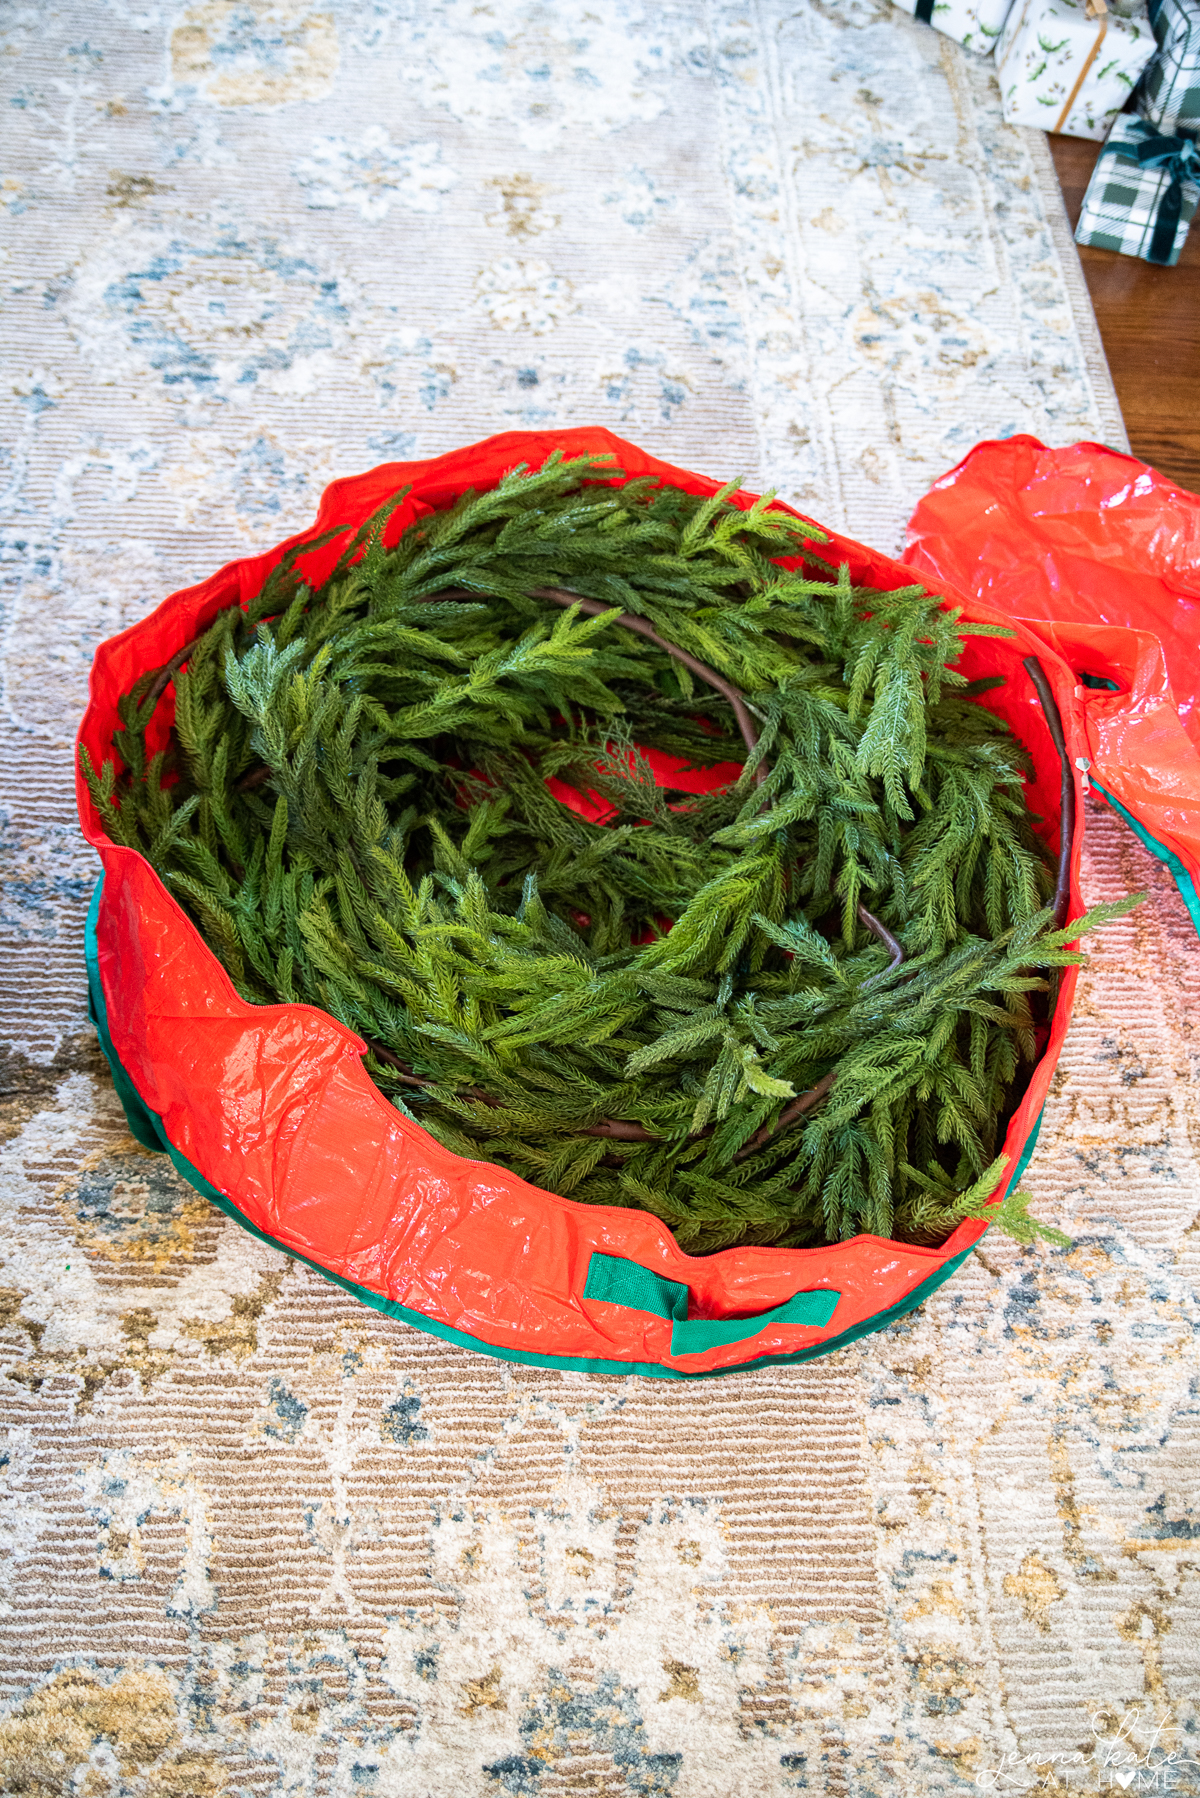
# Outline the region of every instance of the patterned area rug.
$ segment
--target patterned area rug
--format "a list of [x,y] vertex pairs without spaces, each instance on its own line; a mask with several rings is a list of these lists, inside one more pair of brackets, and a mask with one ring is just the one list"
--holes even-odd
[[307,522],[328,477],[517,427],[603,422],[684,465],[773,485],[821,519],[891,549],[918,494],[979,437],[1030,430],[1051,442],[1124,438],[1042,138],[1004,126],[990,69],[882,2],[531,0],[202,0],[189,7],[111,3],[5,8],[3,682],[0,748],[5,1143],[2,1151],[0,1757],[5,1793],[143,1798],[244,1794],[716,1798],[1142,1789],[1196,1792],[1197,1600],[1197,1049],[1200,943],[1170,882],[1107,812],[1092,815],[1085,887],[1096,898],[1146,886],[1152,899],[1098,944],[1027,1184],[1076,1246],[1053,1254],[990,1241],[917,1316],[829,1360],[689,1387],[502,1366],[386,1321],[228,1223],[129,1138],[83,1016],[82,917],[95,866],[74,835],[69,744],[94,644],[222,561]]

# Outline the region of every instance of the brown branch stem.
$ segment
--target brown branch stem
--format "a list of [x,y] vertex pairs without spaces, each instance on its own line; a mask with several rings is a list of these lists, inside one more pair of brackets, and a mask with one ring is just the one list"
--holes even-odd
[[167,686],[179,670],[195,651],[203,639],[203,634],[192,640],[181,649],[161,668],[143,700],[143,704],[149,703],[152,709],[156,706]]
[[1035,655],[1023,659],[1023,665],[1035,689],[1050,735],[1060,759],[1061,774],[1060,829],[1060,848],[1055,890],[1052,904],[1055,923],[1060,928],[1065,924],[1070,901],[1070,871],[1075,821],[1075,782],[1066,743],[1061,714],[1041,662]]
[[596,1124],[582,1128],[576,1133],[580,1135],[632,1142],[661,1141],[660,1137],[636,1122],[620,1120],[604,1120]]
[[734,1157],[735,1163],[744,1160],[763,1146],[776,1134],[787,1128],[812,1109],[829,1093],[836,1081],[836,1070],[827,1074],[810,1089],[799,1095],[785,1108],[774,1122],[766,1124],[747,1141]]
[[[857,906],[857,916],[867,929],[875,935],[888,949],[891,959],[888,969],[883,972],[891,972],[905,961],[905,952],[899,941],[889,929],[860,902]],[[877,974],[873,979],[881,978]]]
[[274,772],[268,765],[261,764],[246,773],[235,783],[234,792],[243,793],[251,790],[264,783],[271,778]]
[[[368,1050],[378,1059],[393,1069],[398,1080],[405,1085],[420,1089],[432,1089],[440,1083],[416,1076],[409,1065],[403,1062],[390,1051],[372,1039],[364,1037]],[[465,1088],[460,1096],[472,1098],[494,1108],[501,1108],[502,1102],[491,1097],[479,1089]]]
[[[685,650],[661,637],[647,620],[633,614],[619,613],[614,621],[620,626],[642,636],[659,647],[719,693],[731,705],[748,752],[753,753],[758,744],[758,735],[744,694],[710,667]],[[610,605],[562,588],[549,587],[530,590],[530,597],[547,599],[565,608],[576,606],[589,616],[600,616],[613,610]],[[756,784],[762,784],[768,776],[765,764],[760,764],[753,775]]]

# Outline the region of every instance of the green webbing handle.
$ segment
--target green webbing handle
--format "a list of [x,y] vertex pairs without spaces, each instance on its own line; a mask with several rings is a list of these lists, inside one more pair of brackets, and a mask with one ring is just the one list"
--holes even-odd
[[686,1355],[752,1339],[772,1323],[781,1322],[822,1329],[830,1322],[840,1298],[840,1292],[826,1289],[798,1293],[783,1304],[753,1316],[731,1319],[688,1319],[688,1286],[671,1281],[631,1260],[593,1252],[584,1291],[584,1298],[601,1300],[672,1321],[671,1355]]

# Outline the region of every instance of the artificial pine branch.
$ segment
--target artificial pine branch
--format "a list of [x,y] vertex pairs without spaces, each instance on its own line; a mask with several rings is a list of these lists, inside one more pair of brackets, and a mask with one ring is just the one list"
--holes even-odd
[[[803,1245],[863,1233],[937,1241],[994,1192],[1004,1120],[1033,1061],[1056,970],[1081,958],[1066,945],[1134,900],[1056,929],[1054,866],[1026,811],[1026,753],[954,667],[969,625],[918,586],[878,593],[819,561],[821,535],[763,499],[740,511],[729,488],[705,501],[644,478],[619,486],[610,460],[554,456],[411,526],[387,550],[383,533],[401,492],[345,543],[331,576],[315,589],[303,580],[304,547],[286,557],[247,612],[232,608],[122,699],[112,761],[82,768],[109,834],[145,854],[194,918],[246,999],[318,1004],[362,1034],[376,1084],[446,1145],[584,1201],[651,1209],[693,1254],[749,1242]],[[144,734],[170,683],[176,712],[169,750],[150,758]],[[1024,1241],[1035,1227],[1015,1197],[985,1214]],[[685,770],[736,765],[717,792],[696,794]],[[679,773],[656,785],[647,755],[675,756]]]

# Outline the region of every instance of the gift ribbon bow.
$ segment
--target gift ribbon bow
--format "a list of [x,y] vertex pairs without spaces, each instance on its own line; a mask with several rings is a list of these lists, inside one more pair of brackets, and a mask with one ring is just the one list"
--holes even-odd
[[1138,118],[1129,120],[1129,124],[1143,140],[1137,144],[1107,142],[1100,155],[1108,151],[1137,161],[1140,166],[1158,167],[1169,176],[1169,183],[1159,205],[1147,258],[1152,263],[1167,265],[1174,246],[1182,209],[1182,182],[1187,179],[1200,186],[1200,150],[1192,137],[1161,135],[1148,121]]

